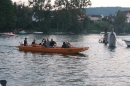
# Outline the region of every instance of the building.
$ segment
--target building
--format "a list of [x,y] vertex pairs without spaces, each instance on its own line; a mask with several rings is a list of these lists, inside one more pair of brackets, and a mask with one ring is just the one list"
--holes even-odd
[[102,15],[89,15],[90,20],[94,21],[101,20],[103,20],[101,19],[105,17],[101,14]]
[[[130,11],[120,11],[126,15],[126,22],[129,23],[130,23]],[[115,15],[115,17],[117,13],[116,11]]]
[[130,23],[130,11],[120,11],[123,12],[126,16],[127,20],[125,21],[128,23]]

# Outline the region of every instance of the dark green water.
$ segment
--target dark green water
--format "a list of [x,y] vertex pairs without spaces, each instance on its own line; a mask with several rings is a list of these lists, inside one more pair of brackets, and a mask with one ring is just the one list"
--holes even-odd
[[[100,35],[96,34],[84,35],[37,35],[29,34],[27,35],[17,35],[13,37],[6,37],[0,36],[0,79],[3,79],[7,80],[7,86],[129,86],[130,84],[130,48],[127,47],[124,41],[121,40],[124,38],[129,38],[129,36],[117,36],[117,41],[116,48],[111,48],[106,45],[103,44],[98,42]],[[86,46],[90,47],[89,50],[82,52],[78,54],[63,54],[49,53],[29,52],[19,51],[17,47],[15,47],[19,45],[19,42],[23,42],[23,41],[26,36],[28,38],[28,42],[30,45],[34,38],[36,39],[37,43],[40,43],[43,38],[47,38],[51,39],[52,38],[56,41],[59,46],[62,45],[63,40],[64,41],[68,41],[75,46]]]

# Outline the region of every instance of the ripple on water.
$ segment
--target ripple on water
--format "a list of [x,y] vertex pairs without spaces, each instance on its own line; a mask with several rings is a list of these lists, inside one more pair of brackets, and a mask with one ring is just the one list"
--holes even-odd
[[[98,34],[82,35],[37,35],[30,34],[26,35],[19,35],[12,37],[0,37],[0,71],[0,75],[1,79],[4,79],[8,81],[7,84],[10,86],[60,86],[58,85],[64,86],[62,85],[69,86],[121,86],[129,86],[130,84],[130,80],[129,82],[130,76],[130,53],[129,55],[130,48],[126,47],[126,44],[121,40],[126,36],[120,36],[117,38],[118,42],[115,48],[107,47],[109,46],[98,42],[99,36]],[[52,38],[56,41],[58,45],[62,45],[63,40],[64,41],[69,41],[75,46],[89,46],[89,50],[76,54],[63,54],[49,53],[29,52],[19,51],[17,47],[22,38],[23,40],[26,36],[28,38],[28,42],[31,43],[34,38],[36,38],[38,43],[41,42],[42,37],[43,38]]]

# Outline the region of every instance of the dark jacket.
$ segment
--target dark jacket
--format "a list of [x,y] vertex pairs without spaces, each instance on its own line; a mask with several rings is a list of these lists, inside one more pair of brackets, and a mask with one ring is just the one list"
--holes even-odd
[[26,40],[24,40],[24,46],[27,46],[28,44]]

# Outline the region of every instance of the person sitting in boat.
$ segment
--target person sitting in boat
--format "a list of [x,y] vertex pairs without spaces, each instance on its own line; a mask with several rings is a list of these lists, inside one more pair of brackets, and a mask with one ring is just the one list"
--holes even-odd
[[68,48],[68,45],[67,47],[66,42],[63,42],[62,48]]
[[27,38],[25,38],[24,42],[24,46],[27,46],[28,45],[27,40]]
[[32,43],[33,44],[37,44],[35,38]]
[[46,39],[42,39],[42,42],[38,44],[40,45],[44,45],[43,44],[45,40]]
[[52,38],[50,42],[50,47],[56,47],[56,42],[52,40],[54,39]]
[[36,47],[40,46],[37,44],[35,39],[34,39],[31,45],[31,46]]
[[63,42],[62,48],[69,48],[73,47],[68,41],[67,42]]
[[46,47],[47,47],[46,41],[45,37],[39,45]]

